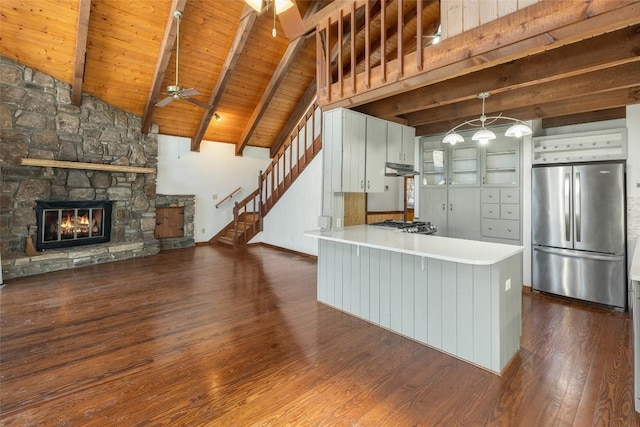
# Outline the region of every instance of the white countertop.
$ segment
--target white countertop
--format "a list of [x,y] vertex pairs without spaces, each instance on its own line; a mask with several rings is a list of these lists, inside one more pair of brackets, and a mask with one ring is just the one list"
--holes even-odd
[[640,281],[640,238],[637,238],[636,244],[633,258],[631,263],[630,274],[631,280],[636,281]]
[[494,264],[516,254],[523,252],[524,248],[520,246],[495,243],[428,235],[422,235],[402,232],[398,230],[367,225],[358,225],[335,230],[305,232],[304,235],[315,238],[398,252],[460,263],[479,265],[489,265]]

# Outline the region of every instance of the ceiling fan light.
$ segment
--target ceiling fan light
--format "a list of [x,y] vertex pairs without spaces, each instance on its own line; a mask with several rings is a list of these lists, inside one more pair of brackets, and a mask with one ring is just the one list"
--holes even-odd
[[263,0],[245,0],[246,3],[259,13],[262,11]]
[[507,129],[504,136],[518,138],[523,136],[532,134],[531,128],[523,123],[516,123]]
[[292,0],[275,0],[275,10],[276,14],[279,14],[289,9],[294,6],[294,4]]
[[483,128],[475,133],[472,137],[472,140],[477,141],[481,144],[486,144],[491,140],[497,139],[495,133],[487,129]]
[[454,132],[450,133],[449,133],[443,138],[442,142],[446,144],[448,144],[455,145],[455,144],[460,142],[464,142],[464,138],[459,134]]

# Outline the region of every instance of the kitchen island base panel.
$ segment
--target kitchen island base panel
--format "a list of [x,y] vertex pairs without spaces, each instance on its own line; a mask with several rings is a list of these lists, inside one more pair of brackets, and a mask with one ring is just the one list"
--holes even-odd
[[[475,265],[448,261],[352,244],[320,239],[318,262],[318,300],[326,304],[498,374],[502,371],[520,347],[521,325],[522,253],[516,254],[492,265]],[[506,284],[509,278],[511,284],[507,291]]]

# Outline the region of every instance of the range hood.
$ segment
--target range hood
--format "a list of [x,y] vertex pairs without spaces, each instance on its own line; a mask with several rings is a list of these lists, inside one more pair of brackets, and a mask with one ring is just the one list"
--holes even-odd
[[407,164],[403,164],[387,162],[385,165],[385,176],[399,176],[397,177],[406,176],[412,176],[419,175],[419,172],[415,171],[413,165]]

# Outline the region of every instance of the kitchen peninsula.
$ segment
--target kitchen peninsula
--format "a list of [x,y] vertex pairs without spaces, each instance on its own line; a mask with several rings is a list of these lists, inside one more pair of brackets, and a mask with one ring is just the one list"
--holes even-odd
[[519,349],[521,331],[522,247],[502,244],[426,235],[420,235],[363,225],[327,231],[311,231],[304,234],[319,240],[318,261],[318,300],[326,304],[471,363],[499,374]]

